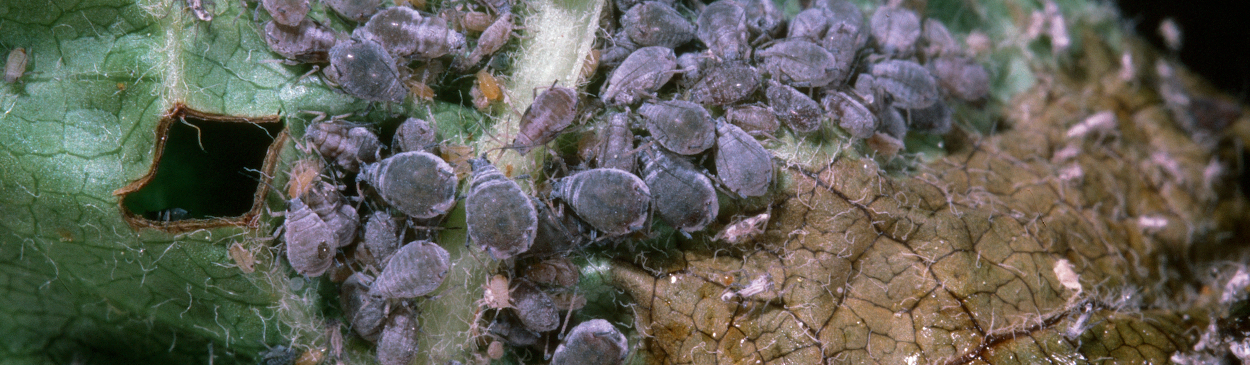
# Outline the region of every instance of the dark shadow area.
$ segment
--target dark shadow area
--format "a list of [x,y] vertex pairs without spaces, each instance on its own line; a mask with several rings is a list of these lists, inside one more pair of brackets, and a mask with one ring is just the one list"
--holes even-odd
[[263,182],[269,182],[267,176],[272,176],[272,154],[276,157],[275,141],[285,139],[284,124],[275,118],[252,119],[204,114],[179,106],[158,126],[158,141],[154,167],[146,177],[128,186],[120,202],[130,219],[148,221],[157,225],[185,220],[214,220],[238,218],[247,215],[256,208]]
[[1235,96],[1243,102],[1250,102],[1250,21],[1250,9],[1243,1],[1231,0],[1207,0],[1185,1],[1155,0],[1116,0],[1125,18],[1133,22],[1137,33],[1160,49],[1167,50],[1158,30],[1161,21],[1171,16],[1180,26],[1183,37],[1179,58],[1185,65],[1221,89]]

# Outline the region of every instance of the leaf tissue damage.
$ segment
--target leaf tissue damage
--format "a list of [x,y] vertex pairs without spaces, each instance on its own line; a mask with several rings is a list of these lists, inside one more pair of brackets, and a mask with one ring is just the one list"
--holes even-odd
[[154,228],[172,232],[180,232],[224,226],[255,226],[269,190],[274,170],[279,161],[279,152],[289,136],[279,116],[243,117],[202,112],[178,103],[166,113],[157,126],[153,162],[147,174],[114,192],[125,220],[133,228]]

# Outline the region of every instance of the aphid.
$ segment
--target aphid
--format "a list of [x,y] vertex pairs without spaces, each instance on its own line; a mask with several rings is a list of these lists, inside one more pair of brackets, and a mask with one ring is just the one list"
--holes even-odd
[[511,307],[509,291],[509,281],[507,277],[501,274],[496,274],[489,279],[487,283],[483,285],[484,292],[482,300],[480,304],[492,309],[501,309]]
[[533,244],[537,227],[537,214],[528,197],[515,182],[507,178],[488,161],[481,159],[469,160],[473,168],[473,174],[465,204],[465,216],[469,239],[476,243],[496,260],[503,260],[524,252]]
[[585,221],[593,227],[610,235],[621,235],[641,229],[645,226],[649,206],[652,200],[651,191],[642,179],[626,171],[608,168],[600,168],[580,172],[552,182],[552,197],[564,201]]
[[354,207],[345,203],[345,199],[335,186],[325,182],[319,181],[311,185],[301,198],[307,206],[322,219],[335,237],[332,249],[347,246],[352,242],[356,235],[356,231],[359,226],[359,217]]
[[306,131],[305,138],[326,160],[332,161],[350,172],[357,172],[361,163],[370,163],[376,161],[381,147],[376,135],[368,129],[363,127],[354,127],[336,120],[322,123],[313,122]]
[[751,49],[747,41],[748,32],[745,11],[738,3],[731,1],[717,1],[709,5],[701,12],[696,21],[697,28],[696,35],[708,48],[711,54],[723,60],[744,60],[749,58]]
[[780,126],[777,118],[773,111],[766,107],[755,105],[741,105],[728,108],[725,115],[725,119],[729,122],[739,127],[747,133],[754,136],[763,135],[770,135],[776,131]]
[[538,262],[526,267],[523,276],[534,283],[551,286],[572,287],[578,283],[580,276],[580,268],[568,258],[563,256],[558,256]]
[[285,58],[292,61],[310,63],[323,63],[329,60],[329,50],[336,44],[338,35],[331,29],[310,19],[305,19],[296,26],[285,26],[272,20],[265,23],[265,40],[270,49]]
[[765,228],[770,218],[770,213],[766,212],[757,215],[741,219],[727,226],[719,233],[715,237],[714,239],[734,245],[739,245],[753,240],[764,233]]
[[688,233],[701,230],[708,224],[715,220],[719,209],[717,195],[710,179],[698,171],[692,163],[681,156],[673,154],[653,146],[648,151],[639,154],[644,173],[644,180],[650,191],[655,210],[661,219],[675,229]]
[[503,47],[511,39],[515,26],[513,13],[505,13],[496,18],[494,22],[482,32],[478,39],[477,45],[469,54],[466,58],[456,60],[456,68],[463,70],[478,64],[482,59],[493,54]]
[[579,76],[579,82],[584,82],[590,80],[590,78],[594,76],[599,66],[602,53],[600,49],[596,48],[589,51],[583,63]]
[[898,7],[882,6],[875,11],[870,20],[871,33],[884,54],[899,57],[906,57],[911,55],[916,42],[919,38],[921,33],[921,24],[918,16],[910,10]]
[[829,91],[821,101],[821,102],[827,112],[835,119],[842,128],[855,138],[870,138],[877,129],[876,117],[863,101],[851,95],[841,91]]
[[450,165],[436,155],[421,151],[413,151],[400,153],[376,163],[363,166],[358,178],[372,186],[385,202],[414,219],[427,219],[447,213],[455,204],[455,190],[457,183],[457,178]]
[[534,346],[539,343],[539,335],[525,326],[515,314],[509,311],[505,311],[496,315],[489,327],[489,332],[509,345],[516,347],[525,347]]
[[703,55],[693,52],[687,52],[677,57],[677,64],[682,75],[679,84],[688,88],[693,85],[693,83],[702,78],[702,65],[705,59]]
[[928,107],[938,100],[939,96],[935,79],[925,68],[911,61],[901,60],[889,60],[872,65],[871,70],[876,87],[889,95],[894,106],[905,109],[914,109]]
[[469,161],[474,158],[474,151],[472,147],[463,145],[445,145],[439,147],[438,151],[443,159],[451,166],[452,166],[458,180],[467,177],[472,171]]
[[504,353],[504,347],[503,342],[499,341],[492,341],[487,348],[487,356],[493,360],[497,360],[503,357]]
[[550,207],[548,203],[535,197],[531,197],[531,202],[537,213],[538,218],[537,231],[533,245],[522,255],[526,257],[547,257],[555,255],[564,255],[580,247],[587,242],[583,224],[571,214],[559,214]]
[[909,129],[913,129],[921,132],[937,134],[944,134],[950,131],[951,127],[951,111],[943,101],[939,100],[929,106],[924,108],[901,110],[905,120],[907,120]]
[[828,22],[829,18],[826,10],[819,8],[809,8],[797,14],[789,23],[787,38],[805,38],[810,41],[815,42],[819,42],[824,35],[829,25]]
[[6,83],[12,84],[18,81],[26,72],[27,66],[29,59],[27,52],[24,48],[19,47],[14,49],[9,54],[5,66],[5,71],[4,75]]
[[401,227],[392,215],[384,210],[376,210],[370,216],[365,224],[363,236],[363,244],[372,256],[377,264],[384,266],[387,261],[400,247],[400,239]]
[[340,320],[332,319],[325,324],[325,334],[328,344],[329,355],[337,359],[340,359],[343,353],[343,339]]
[[552,141],[565,129],[569,127],[577,115],[579,101],[575,90],[554,85],[536,96],[533,102],[522,115],[519,132],[512,146],[521,154],[526,154],[533,146],[542,145]]
[[623,30],[633,43],[641,47],[657,46],[669,48],[675,48],[688,42],[695,37],[695,27],[670,6],[662,2],[652,1],[646,1],[625,11],[620,20]]
[[429,86],[422,82],[411,79],[405,82],[414,98],[424,100],[428,102],[433,101],[433,99],[436,95],[434,90]]
[[809,133],[817,130],[821,125],[821,119],[823,112],[818,104],[805,94],[791,87],[769,79],[765,93],[770,104],[779,119],[792,130],[799,133]]
[[836,82],[842,82],[848,70],[839,68],[841,64],[836,61],[833,55],[823,48],[803,39],[787,39],[773,44],[757,52],[756,57],[761,70],[781,82],[797,87],[823,87]]
[[892,137],[901,140],[906,136],[908,130],[906,121],[897,108],[889,107],[885,107],[877,112],[877,117],[880,123],[877,130],[883,132]]
[[876,132],[874,135],[865,140],[865,145],[884,156],[890,157],[894,156],[905,147],[902,140],[894,137],[889,134],[881,132]]
[[406,244],[393,255],[372,285],[369,292],[370,295],[388,298],[413,298],[423,296],[433,291],[439,287],[450,268],[451,263],[448,252],[437,244],[427,241],[415,241]]
[[751,33],[757,36],[762,36],[767,35],[771,36],[777,34],[785,20],[781,12],[773,1],[769,0],[734,0],[744,9],[747,27]]
[[310,9],[309,0],[261,0],[262,7],[270,14],[274,21],[280,24],[288,26],[295,26],[300,25],[305,18]]
[[751,280],[748,285],[737,291],[726,293],[720,299],[727,301],[737,297],[747,299],[757,295],[772,291],[774,287],[770,273],[765,273]]
[[465,13],[461,16],[461,20],[460,25],[467,30],[477,32],[482,32],[495,22],[495,17],[491,16],[490,14],[483,12],[470,11]]
[[412,362],[418,351],[418,327],[419,323],[415,313],[405,306],[401,306],[399,310],[394,311],[389,318],[377,341],[376,352],[379,363],[386,365],[406,365]]
[[396,130],[392,144],[392,149],[398,152],[421,151],[426,151],[437,144],[436,132],[429,122],[423,119],[412,117],[408,117]]
[[528,329],[535,332],[545,332],[557,329],[561,319],[551,297],[526,279],[518,279],[514,283],[510,293],[512,306],[522,324]]
[[923,24],[922,37],[925,41],[926,45],[923,49],[925,55],[930,58],[937,57],[943,55],[957,55],[962,53],[962,48],[959,43],[955,41],[953,37],[943,23],[936,19],[930,18],[925,20]]
[[760,82],[759,71],[743,62],[733,61],[729,62],[713,63],[702,70],[702,76],[690,89],[691,100],[700,103],[714,105],[726,105],[741,101],[751,96],[758,89]]
[[324,358],[326,351],[325,347],[319,348],[309,348],[302,353],[294,363],[294,365],[318,365]]
[[846,0],[818,0],[812,6],[824,9],[828,18],[828,27],[819,44],[833,55],[835,60],[838,64],[838,69],[842,74],[838,79],[844,79],[856,57],[856,53],[866,45],[869,37],[863,23],[863,14],[856,5]]
[[312,158],[297,160],[291,169],[288,173],[290,177],[287,184],[287,196],[294,198],[302,195],[306,192],[313,182],[319,178],[322,170],[320,160]]
[[285,218],[283,240],[286,245],[286,255],[289,263],[299,274],[310,277],[316,277],[324,274],[332,264],[335,249],[337,246],[336,237],[324,220],[315,213],[299,198],[289,200]]
[[399,74],[395,61],[383,46],[371,40],[352,39],[339,42],[329,51],[330,65],[323,71],[329,82],[340,87],[350,95],[364,100],[384,102],[402,102],[408,91],[399,80]]
[[358,22],[365,22],[381,8],[381,0],[323,0],[323,3],[330,6],[333,10],[346,19]]
[[644,95],[652,94],[670,80],[676,69],[676,57],[672,49],[658,46],[639,48],[628,56],[622,64],[612,72],[608,85],[602,97],[605,102],[611,105],[632,104],[636,102]]
[[609,114],[607,126],[603,129],[600,139],[600,147],[597,157],[598,167],[605,168],[613,168],[629,172],[635,171],[637,158],[632,155],[635,139],[630,127],[630,111]]
[[717,176],[730,191],[744,197],[762,196],[767,192],[773,178],[773,169],[772,154],[757,141],[740,128],[732,124],[721,121],[718,125],[717,146],[715,156],[715,163]]
[[208,22],[213,19],[213,12],[209,9],[215,7],[212,0],[186,0],[187,7],[198,20]]
[[502,90],[497,81],[490,73],[483,69],[476,74],[476,78],[477,82],[473,85],[470,94],[474,97],[473,101],[475,105],[479,110],[483,110],[489,107],[490,103],[503,100],[503,95]]
[[578,324],[565,336],[565,342],[556,348],[551,361],[551,365],[571,365],[575,364],[590,365],[618,365],[623,363],[628,352],[628,344],[625,336],[608,321],[601,319],[594,319]]
[[710,115],[701,105],[686,101],[661,101],[654,103],[644,103],[639,109],[638,113],[645,119],[647,129],[655,140],[662,146],[673,152],[686,155],[691,155],[699,153],[713,146],[715,139],[715,124]]
[[339,298],[344,315],[353,329],[362,337],[370,341],[376,341],[378,334],[387,316],[387,302],[385,298],[368,294],[370,287],[374,281],[372,277],[366,274],[358,272],[353,274],[341,284]]
[[985,99],[989,93],[989,75],[985,67],[971,58],[960,56],[941,56],[930,61],[928,65],[930,70],[942,88],[952,95],[964,100],[973,102]]
[[255,259],[251,252],[246,249],[240,243],[236,242],[228,248],[229,255],[241,271],[246,274],[254,272]]
[[420,41],[418,32],[422,30],[418,25],[424,18],[414,9],[401,6],[394,6],[382,10],[371,16],[364,26],[358,28],[353,32],[355,37],[372,40],[383,46],[392,56],[403,57],[413,54],[416,50]]

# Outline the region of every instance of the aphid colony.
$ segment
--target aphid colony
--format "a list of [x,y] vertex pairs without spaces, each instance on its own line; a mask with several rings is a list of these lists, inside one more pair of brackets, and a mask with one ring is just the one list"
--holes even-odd
[[[766,196],[776,174],[772,154],[757,138],[773,139],[783,125],[799,137],[835,126],[884,154],[897,153],[908,130],[942,134],[952,127],[945,95],[977,103],[988,96],[988,74],[935,19],[924,20],[907,8],[883,6],[868,18],[848,0],[813,0],[810,7],[787,21],[770,0],[723,0],[705,4],[615,0],[620,24],[595,59],[608,71],[598,100],[557,84],[543,89],[521,116],[519,133],[501,153],[527,154],[575,128],[593,129],[574,157],[550,150],[557,165],[535,179],[533,195],[488,160],[489,152],[443,145],[429,121],[411,117],[398,127],[389,145],[380,141],[371,126],[350,124],[339,117],[313,120],[304,137],[307,147],[330,163],[331,171],[311,160],[294,165],[283,234],[288,262],[299,274],[316,277],[329,272],[340,288],[343,313],[355,334],[377,344],[377,357],[383,364],[408,364],[418,351],[415,299],[435,292],[452,265],[447,250],[435,243],[441,219],[463,200],[469,242],[509,269],[487,281],[477,320],[490,359],[504,355],[504,345],[547,352],[551,338],[565,339],[552,353],[551,364],[621,364],[628,350],[624,335],[604,320],[564,323],[586,302],[572,293],[579,280],[579,268],[566,256],[590,244],[655,236],[656,221],[687,237],[716,222],[721,199]],[[273,17],[261,27],[271,49],[291,63],[322,63],[326,81],[349,95],[375,102],[401,102],[409,94],[426,99],[433,97],[430,86],[447,70],[468,74],[511,39],[515,20],[507,1],[487,1],[483,11],[462,12],[464,3],[434,15],[403,6],[383,8],[375,1],[324,1],[341,17],[361,24],[348,36],[309,18],[307,0],[263,0],[260,6]],[[716,238],[740,244],[764,231],[769,215],[765,212],[733,225]],[[484,68],[470,94],[479,109],[501,99],[501,90]],[[470,169],[460,173],[445,157],[464,156]],[[345,197],[347,186],[359,187],[359,197]],[[588,128],[574,124],[589,115]],[[481,34],[475,41],[464,34]]]

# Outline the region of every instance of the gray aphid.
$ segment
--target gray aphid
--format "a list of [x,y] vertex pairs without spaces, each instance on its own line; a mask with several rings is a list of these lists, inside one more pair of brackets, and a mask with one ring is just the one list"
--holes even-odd
[[383,46],[393,57],[404,57],[410,55],[416,51],[419,41],[418,24],[424,18],[415,10],[405,6],[397,6],[387,8],[374,14],[365,24],[354,31],[354,36],[374,41]]
[[436,131],[427,121],[419,118],[409,117],[397,128],[392,144],[392,149],[398,152],[421,151],[427,151],[437,143]]
[[863,13],[855,4],[847,0],[818,0],[813,2],[812,7],[825,10],[828,17],[828,27],[821,42],[824,47],[836,56],[842,56],[838,49],[848,49],[852,55],[866,44],[868,40],[867,30],[864,26]]
[[271,16],[277,23],[288,26],[295,26],[302,23],[310,9],[309,0],[262,0],[261,5]]
[[926,45],[923,50],[927,58],[932,58],[944,55],[957,55],[963,52],[962,47],[953,37],[943,23],[936,19],[930,18],[925,20],[923,24],[922,37],[925,41]]
[[829,15],[826,10],[819,8],[809,8],[797,14],[789,23],[787,38],[805,38],[810,41],[815,42],[820,42],[829,25]]
[[938,100],[940,96],[937,89],[936,81],[929,71],[915,62],[904,60],[888,60],[873,65],[871,69],[876,87],[891,97],[890,101],[894,106],[905,109],[914,109],[928,107]]
[[929,60],[928,67],[942,88],[952,95],[966,101],[976,101],[984,99],[988,96],[990,86],[988,73],[984,66],[969,57],[946,55]]
[[689,88],[698,80],[702,78],[702,71],[701,69],[705,59],[705,56],[699,53],[691,52],[687,52],[677,57],[677,64],[682,75],[678,85]]
[[578,324],[565,336],[565,342],[557,347],[553,355],[551,365],[571,365],[575,364],[588,365],[618,365],[623,363],[628,353],[628,344],[624,335],[608,321],[601,319],[594,319]]
[[390,298],[413,298],[423,296],[437,289],[441,284],[450,268],[451,263],[448,252],[437,244],[427,241],[414,241],[403,246],[393,255],[370,288],[369,295]]
[[372,213],[365,224],[363,235],[363,244],[368,250],[378,267],[385,267],[385,263],[398,249],[400,245],[400,239],[401,227],[391,214],[384,210],[377,210]]
[[746,24],[745,10],[738,3],[731,1],[718,1],[707,6],[700,14],[696,21],[697,28],[696,35],[708,48],[713,55],[724,60],[744,60],[749,58],[751,49],[747,40],[748,30]]
[[330,6],[334,11],[345,18],[358,22],[365,22],[381,8],[381,0],[323,0],[323,3]]
[[560,322],[560,317],[553,301],[549,295],[527,280],[518,278],[510,290],[511,302],[519,320],[528,329],[535,332],[545,332],[557,329]]
[[383,324],[387,316],[387,302],[385,298],[368,294],[370,285],[374,282],[373,278],[364,273],[356,272],[340,285],[340,304],[346,318],[357,334],[369,341],[376,341]]
[[5,82],[11,84],[17,82],[26,72],[27,66],[29,61],[29,57],[26,50],[21,47],[19,47],[12,50],[7,57],[5,65],[4,74]]
[[315,123],[308,127],[304,137],[326,160],[335,162],[349,172],[357,172],[361,163],[371,163],[376,161],[381,147],[376,135],[368,129],[363,127],[352,127],[342,122],[332,121],[331,122]]
[[525,347],[536,346],[539,342],[539,335],[525,326],[515,314],[510,311],[507,311],[497,314],[489,326],[489,332],[511,346],[518,347]]
[[212,0],[186,0],[187,7],[198,20],[207,22],[213,20],[213,13],[211,9],[215,6]]
[[580,277],[580,268],[566,256],[558,256],[550,258],[528,265],[524,270],[523,277],[537,284],[549,286],[572,287],[578,284]]
[[469,238],[497,260],[504,260],[527,251],[534,241],[537,223],[537,214],[528,197],[515,182],[509,179],[489,162],[483,159],[470,160],[473,171],[468,194],[465,203],[466,222]]
[[773,44],[757,52],[756,57],[761,70],[784,83],[798,87],[822,87],[835,83],[840,83],[845,76],[846,70],[839,69],[842,64],[837,62],[833,55],[823,48],[813,43],[803,39],[787,39]]
[[419,323],[415,313],[406,307],[402,307],[392,313],[378,339],[376,349],[377,360],[384,365],[406,365],[411,363],[418,353],[418,327]]
[[874,115],[864,102],[849,94],[839,91],[829,91],[821,101],[825,109],[833,118],[837,120],[838,124],[852,136],[858,138],[870,138],[877,129],[877,123]]
[[759,71],[743,62],[737,61],[713,63],[703,68],[702,77],[690,89],[691,100],[700,103],[714,105],[725,105],[735,103],[744,100],[754,94],[760,83]]
[[352,206],[346,203],[344,196],[332,185],[323,181],[317,181],[300,199],[306,203],[308,208],[318,215],[326,224],[327,228],[331,231],[334,238],[331,249],[348,246],[355,239],[357,230],[359,226],[359,219],[358,214]]
[[329,50],[336,44],[338,35],[331,29],[310,19],[305,19],[294,27],[282,25],[271,20],[265,24],[265,40],[270,49],[288,60],[310,63],[323,63],[329,60]]
[[659,217],[673,228],[686,232],[695,232],[703,229],[717,217],[719,207],[716,192],[709,178],[698,171],[694,165],[683,157],[652,146],[648,151],[639,153],[644,173],[644,179],[650,191],[655,210]]
[[642,179],[628,172],[610,168],[600,168],[580,172],[552,182],[552,197],[566,202],[576,214],[593,227],[609,235],[621,235],[641,229],[645,226],[649,208],[652,200],[651,191]]
[[608,115],[608,123],[602,131],[599,139],[600,147],[597,158],[598,168],[613,168],[629,172],[634,172],[637,159],[632,155],[636,138],[630,129],[630,111],[626,111]]
[[552,86],[538,95],[522,115],[518,134],[512,145],[520,154],[526,154],[532,147],[545,144],[554,140],[562,131],[570,126],[577,115],[579,99],[574,89],[557,86]]
[[772,110],[766,107],[755,105],[740,105],[726,109],[725,119],[729,122],[739,127],[747,133],[752,135],[771,134],[775,132],[780,126],[778,119]]
[[299,198],[288,200],[289,205],[286,213],[284,226],[283,239],[286,245],[286,255],[289,263],[299,274],[310,277],[316,277],[324,274],[332,264],[337,244],[335,236],[326,223]]
[[772,109],[783,123],[792,130],[799,133],[809,133],[817,130],[821,125],[821,119],[823,112],[818,104],[805,94],[791,87],[772,80],[768,80],[768,85],[765,92]]
[[877,130],[900,141],[906,136],[908,130],[906,121],[901,114],[898,109],[891,107],[885,107],[877,113],[880,124]]
[[620,21],[625,34],[636,44],[641,47],[654,46],[673,48],[683,45],[695,37],[695,27],[668,4],[655,1],[647,1],[631,8],[622,15]]
[[400,153],[376,163],[363,166],[358,179],[368,182],[387,203],[414,219],[427,219],[447,213],[455,204],[455,194],[457,179],[452,167],[439,157],[430,153],[421,151]]
[[915,45],[921,34],[921,24],[918,16],[910,10],[898,7],[882,6],[875,11],[870,20],[871,33],[884,54],[899,57],[907,57],[911,55]]
[[656,142],[669,150],[680,154],[691,155],[699,153],[713,146],[715,139],[715,124],[710,115],[701,105],[686,101],[660,101],[655,103],[645,103],[640,107],[638,112],[645,120],[647,129]]
[[770,36],[777,34],[785,20],[781,12],[773,1],[769,0],[731,0],[738,3],[744,9],[746,20],[746,24],[750,32],[757,36],[769,35]]
[[767,192],[773,177],[773,169],[772,154],[757,141],[740,128],[730,123],[720,122],[718,126],[718,134],[715,161],[717,176],[730,191],[744,197],[762,196]]
[[875,78],[869,74],[859,74],[852,89],[854,93],[864,100],[864,104],[867,106],[874,106],[878,104],[877,101],[882,99],[884,92],[877,87]]
[[384,102],[402,102],[409,91],[399,81],[399,72],[393,58],[383,46],[371,40],[352,39],[339,42],[329,51],[330,65],[323,71],[328,80],[337,85],[350,95],[364,100]]
[[628,56],[622,64],[612,72],[608,85],[601,98],[610,105],[632,104],[638,101],[642,96],[652,94],[669,81],[675,72],[677,66],[676,57],[672,49],[658,46],[639,48]]
[[531,203],[537,212],[538,222],[534,243],[522,256],[527,257],[547,257],[555,255],[564,255],[582,246],[587,240],[582,223],[571,214],[558,214],[546,202],[535,197],[530,197]]
[[901,110],[901,113],[906,121],[909,128],[922,132],[936,134],[944,134],[950,131],[951,127],[951,111],[943,101],[940,100],[925,108]]

